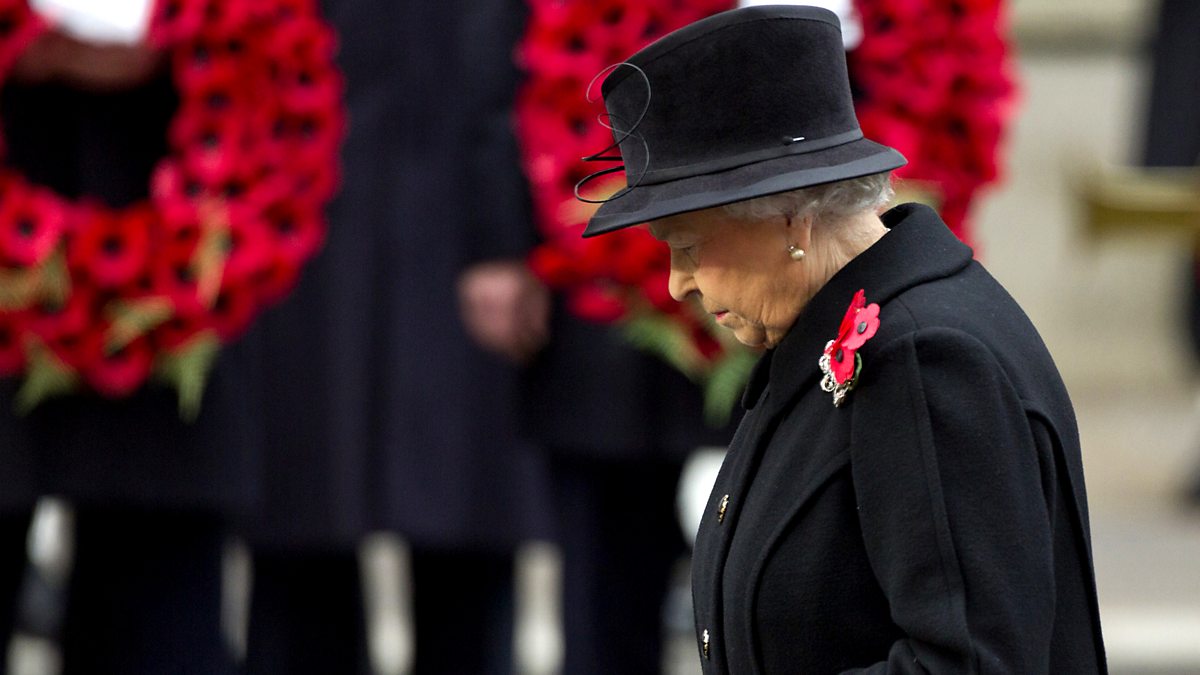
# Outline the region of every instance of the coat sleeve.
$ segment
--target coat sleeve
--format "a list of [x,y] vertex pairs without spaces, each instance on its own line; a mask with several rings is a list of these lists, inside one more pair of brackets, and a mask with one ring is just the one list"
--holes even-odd
[[1051,517],[1043,488],[1042,459],[1050,453],[1044,428],[1032,428],[1019,396],[989,350],[975,338],[956,330],[930,329],[896,339],[866,363],[853,406],[852,468],[861,528],[872,569],[889,602],[891,618],[906,636],[892,645],[887,660],[852,673],[1047,673],[1054,616],[1054,570]]

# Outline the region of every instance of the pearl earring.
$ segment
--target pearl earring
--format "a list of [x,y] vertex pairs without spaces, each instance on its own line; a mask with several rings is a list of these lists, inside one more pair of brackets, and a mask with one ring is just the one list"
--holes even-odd
[[806,255],[805,251],[794,244],[790,244],[788,248],[789,255],[793,260],[798,261],[802,260]]

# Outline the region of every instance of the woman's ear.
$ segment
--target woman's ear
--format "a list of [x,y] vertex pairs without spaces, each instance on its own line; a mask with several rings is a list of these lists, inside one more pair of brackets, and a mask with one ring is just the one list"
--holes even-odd
[[812,229],[814,220],[812,214],[808,214],[803,216],[787,216],[785,222],[787,241],[788,246],[794,246],[805,251],[809,250],[812,240]]

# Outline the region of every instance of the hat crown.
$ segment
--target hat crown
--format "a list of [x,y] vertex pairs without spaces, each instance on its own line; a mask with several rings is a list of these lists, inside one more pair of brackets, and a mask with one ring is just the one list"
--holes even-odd
[[626,61],[644,71],[645,79],[633,68],[617,67],[604,82],[602,91],[630,184],[651,184],[728,169],[771,158],[814,151],[862,138],[854,111],[838,17],[824,8],[801,6],[756,6],[720,13],[674,32],[639,51]]

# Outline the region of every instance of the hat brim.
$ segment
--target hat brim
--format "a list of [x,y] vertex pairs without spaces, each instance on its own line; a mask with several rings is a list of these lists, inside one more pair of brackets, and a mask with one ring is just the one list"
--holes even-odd
[[684,178],[653,185],[637,185],[619,197],[603,203],[589,221],[582,237],[591,237],[657,219],[791,190],[859,177],[896,169],[905,165],[908,161],[896,150],[863,138],[817,152],[780,157],[714,173]]

